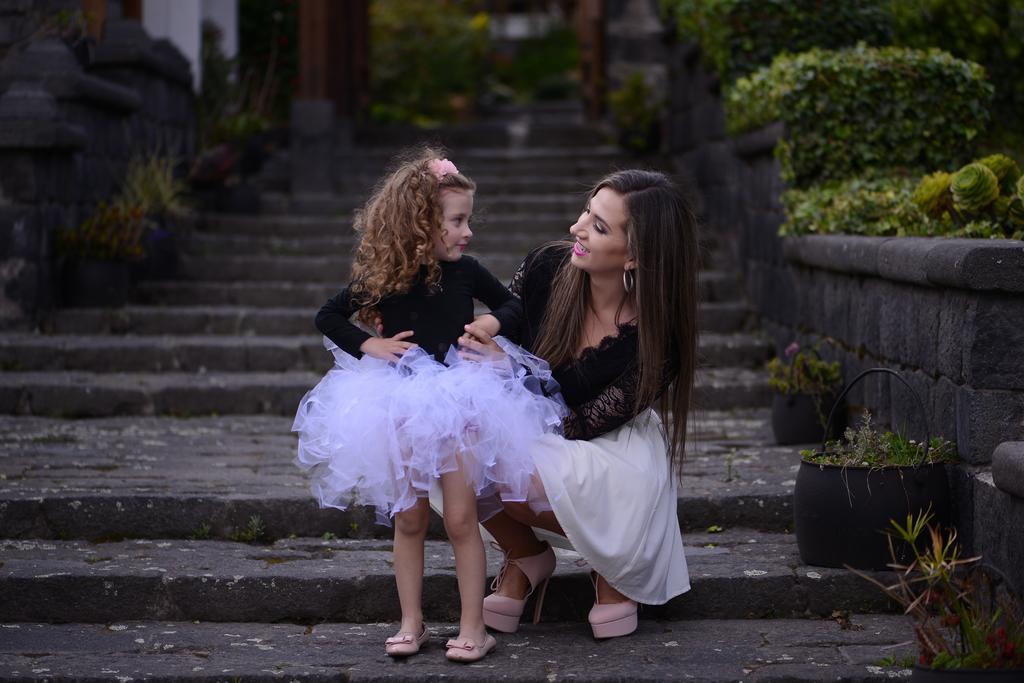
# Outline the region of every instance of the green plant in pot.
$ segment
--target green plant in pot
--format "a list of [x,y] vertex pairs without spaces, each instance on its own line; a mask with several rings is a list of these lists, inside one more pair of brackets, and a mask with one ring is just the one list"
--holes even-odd
[[792,342],[785,350],[782,358],[774,358],[766,365],[769,372],[769,385],[774,393],[772,409],[772,425],[776,443],[783,445],[818,442],[823,438],[827,410],[842,382],[839,362],[827,362],[821,359],[817,345],[803,350],[797,342]]
[[185,200],[187,185],[175,172],[177,164],[174,158],[153,154],[148,156],[136,155],[130,161],[121,192],[115,202],[116,206],[141,208],[146,220],[146,229],[142,238],[144,257],[132,268],[135,279],[170,279],[177,275],[179,255],[178,234],[182,223],[181,218],[188,212],[188,205]]
[[143,210],[139,207],[124,204],[110,205],[101,203],[91,215],[75,228],[59,230],[56,235],[56,251],[61,263],[63,302],[69,306],[121,306],[127,302],[130,291],[130,264],[142,258],[141,237],[145,227]]
[[857,429],[847,429],[843,440],[824,441],[818,450],[803,450],[794,491],[794,524],[800,556],[805,563],[818,566],[884,570],[891,559],[884,532],[893,521],[931,508],[939,524],[948,525],[951,519],[949,486],[945,464],[955,460],[953,446],[939,437],[933,439],[927,426],[928,416],[918,395],[900,374],[888,368],[872,368],[859,374],[839,395],[829,416],[826,432],[847,393],[862,379],[871,374],[886,374],[898,380],[914,398],[925,425],[926,437],[919,442],[893,431],[876,431],[868,414]]
[[618,132],[620,146],[627,150],[638,153],[654,152],[660,144],[660,121],[661,105],[642,73],[634,73],[627,78],[622,86],[609,94],[608,100],[613,122]]
[[[932,524],[933,516],[930,510],[906,516],[905,526],[894,519],[888,532],[891,561],[889,567],[896,573],[890,582],[854,569],[860,576],[877,586],[913,619],[915,639],[920,653],[910,680],[918,683],[949,681],[978,681],[994,683],[1024,680],[1024,604],[999,571],[982,563],[980,557],[963,557],[954,531],[946,532]],[[909,558],[901,560],[900,549],[911,549]]]

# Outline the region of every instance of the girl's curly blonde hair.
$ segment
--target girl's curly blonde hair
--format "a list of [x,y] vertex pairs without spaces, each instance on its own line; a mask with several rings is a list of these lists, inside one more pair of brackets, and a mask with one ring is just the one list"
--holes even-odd
[[366,324],[372,324],[377,314],[376,306],[385,296],[407,292],[424,265],[427,270],[426,283],[429,287],[439,281],[441,273],[437,258],[434,253],[434,237],[444,232],[443,209],[440,199],[441,191],[447,189],[474,192],[476,183],[460,173],[448,173],[439,179],[430,169],[430,162],[444,157],[443,151],[435,148],[420,148],[409,154],[401,155],[392,171],[379,181],[366,205],[355,213],[354,229],[360,238],[352,268],[350,291],[353,301],[363,306],[357,317]]

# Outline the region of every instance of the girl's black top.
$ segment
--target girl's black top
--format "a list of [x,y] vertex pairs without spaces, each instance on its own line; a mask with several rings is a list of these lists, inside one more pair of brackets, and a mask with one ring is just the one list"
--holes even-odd
[[[441,362],[448,350],[464,332],[464,325],[472,321],[474,316],[473,299],[480,300],[501,319],[516,318],[520,305],[506,287],[472,257],[462,256],[457,262],[440,262],[441,276],[437,285],[426,286],[426,266],[422,268],[417,278],[407,292],[384,297],[377,306],[383,323],[383,337],[390,337],[402,331],[412,330],[415,335],[405,340],[414,342]],[[315,323],[318,330],[344,351],[357,358],[362,356],[359,347],[372,336],[351,322],[350,317],[363,306],[351,300],[350,285],[326,302],[316,316]]]
[[[639,380],[637,327],[633,324],[622,324],[617,335],[604,338],[596,347],[588,348],[576,359],[552,368],[553,376],[559,383],[570,414],[563,419],[564,435],[570,439],[589,440],[621,426],[637,415],[636,399]],[[522,307],[506,306],[494,313],[501,323],[500,333],[531,351],[535,349],[555,275],[570,256],[571,244],[543,246],[532,251],[521,264],[509,287]]]

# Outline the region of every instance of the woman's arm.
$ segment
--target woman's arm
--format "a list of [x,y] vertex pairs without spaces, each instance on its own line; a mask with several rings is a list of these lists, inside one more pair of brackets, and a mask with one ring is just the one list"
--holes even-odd
[[[563,427],[565,438],[575,440],[589,440],[609,432],[626,423],[638,414],[636,403],[639,372],[637,364],[634,363],[616,379],[604,387],[597,396],[577,406],[569,406],[569,413],[563,420]],[[648,406],[641,406],[641,411]]]

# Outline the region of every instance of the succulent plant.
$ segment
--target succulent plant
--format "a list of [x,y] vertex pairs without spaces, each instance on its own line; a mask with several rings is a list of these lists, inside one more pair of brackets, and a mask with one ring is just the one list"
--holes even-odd
[[1021,171],[1016,161],[1005,155],[1001,154],[993,154],[977,161],[986,166],[995,174],[1003,189],[1003,194],[1012,194],[1015,185],[1021,176]]
[[1016,193],[1017,197],[1024,201],[1024,176],[1023,176],[1017,180],[1016,187]]
[[915,205],[925,214],[932,217],[941,217],[944,211],[948,208],[950,201],[949,191],[952,175],[944,171],[940,171],[926,176],[922,179],[914,191],[911,198]]
[[982,210],[994,201],[999,195],[999,181],[994,172],[984,164],[975,162],[965,166],[953,175],[950,186],[955,206],[962,211],[969,212],[976,212]]

